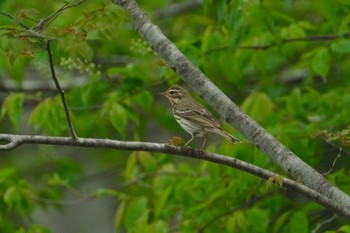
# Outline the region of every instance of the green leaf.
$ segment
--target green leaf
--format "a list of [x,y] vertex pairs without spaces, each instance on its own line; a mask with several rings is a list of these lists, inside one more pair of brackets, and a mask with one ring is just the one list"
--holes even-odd
[[128,116],[128,119],[129,117],[131,121],[132,120],[138,127],[140,123],[140,117],[138,113],[132,108],[128,106],[123,106],[127,112]]
[[121,80],[122,88],[125,92],[131,92],[143,86],[144,81],[141,79],[137,77],[133,77],[137,74],[133,74],[139,72],[137,69],[132,66],[129,66],[127,70],[125,71],[127,76]]
[[[257,208],[254,208],[247,210],[247,219],[250,224],[249,229],[251,230],[248,232],[262,232],[260,233],[268,232],[269,214],[268,210],[265,210]],[[254,221],[258,219],[260,220],[258,221]]]
[[146,171],[155,171],[157,169],[157,165],[156,160],[152,155],[150,152],[139,151],[138,153],[137,151],[138,159],[138,160]]
[[312,67],[315,72],[315,73],[319,74],[325,81],[327,75],[330,68],[331,62],[331,58],[329,52],[329,50],[325,48],[320,48],[315,54],[312,59]]
[[278,218],[275,223],[273,227],[273,231],[272,232],[274,233],[283,232],[283,228],[282,228],[284,225],[288,216],[289,216],[290,212],[285,212],[285,213],[278,217]]
[[128,158],[126,164],[124,171],[124,175],[126,180],[132,180],[138,172],[139,170],[137,162],[138,162],[137,158],[137,154],[138,152],[134,151],[136,152],[132,152]]
[[30,126],[34,126],[35,131],[37,132],[43,128],[48,134],[58,135],[64,131],[68,129],[65,116],[64,110],[61,102],[59,96],[54,97],[56,98],[49,98],[44,100],[38,104],[31,114],[29,118],[28,123]]
[[32,112],[29,118],[28,123],[29,125],[33,125],[34,127],[35,132],[37,132],[43,127],[43,123],[47,120],[48,116],[49,107],[48,100],[43,100],[45,101],[40,102]]
[[169,187],[168,187],[164,190],[162,190],[160,195],[153,201],[155,201],[154,206],[154,214],[156,219],[160,218],[165,206],[166,206],[168,199],[173,189],[170,185]]
[[94,194],[97,197],[108,195],[109,196],[118,197],[125,196],[124,194],[114,189],[100,188],[96,190]]
[[350,0],[338,0],[338,2],[340,2],[342,4],[350,6]]
[[[228,231],[229,232],[236,232],[237,230],[239,233],[241,229],[245,229],[247,226],[247,220],[245,217],[243,210],[237,210],[229,217],[226,223],[226,228]],[[242,231],[240,232],[245,232],[246,231]]]
[[242,109],[250,116],[258,121],[262,121],[266,119],[270,114],[274,113],[274,104],[270,98],[264,93],[259,92],[255,92],[250,95],[246,98],[242,104]]
[[5,191],[5,192],[3,196],[4,201],[7,206],[9,210],[11,210],[17,205],[21,202],[21,195],[17,187],[13,186],[9,188]]
[[341,40],[337,41],[331,44],[331,49],[333,52],[342,53],[350,53],[350,40]]
[[31,201],[26,194],[31,188],[29,184],[25,181],[24,180],[20,180],[17,184],[17,185],[9,187],[4,193],[3,196],[4,203],[5,203],[10,211],[12,210],[17,212],[22,215],[28,215],[32,209],[32,204],[34,204],[29,201]]
[[81,42],[77,44],[74,50],[75,51],[76,51],[79,56],[85,61],[90,62],[92,59],[94,54],[93,50],[89,45],[87,42]]
[[217,8],[217,14],[218,22],[221,23],[222,23],[224,18],[225,12],[226,0],[219,0],[219,1],[216,6]]
[[29,227],[29,231],[28,229],[27,233],[50,233],[51,231],[47,228],[45,226],[35,225],[37,224],[33,224]]
[[53,175],[48,179],[47,184],[55,186],[61,186],[68,187],[69,185],[67,181],[67,180],[61,178],[59,174],[57,173],[53,173],[55,174],[51,174]]
[[115,215],[114,220],[114,224],[116,229],[120,229],[122,227],[123,219],[125,218],[125,214],[128,201],[127,200],[123,200],[119,205],[117,209],[117,213]]
[[[283,28],[281,31],[281,38],[285,39],[296,38],[301,38],[305,37],[305,34],[304,29],[297,24],[292,24],[287,28]],[[282,48],[284,53],[288,55],[294,55],[303,50],[305,46],[305,42],[301,41],[297,41],[299,42],[289,43],[284,43]]]
[[153,102],[153,95],[148,91],[143,91],[134,96],[134,98],[135,100],[138,105],[147,109],[148,110],[150,110],[152,106]]
[[166,233],[170,232],[168,224],[164,221],[159,220],[150,224],[146,227],[146,231],[144,231],[142,232],[149,233]]
[[308,231],[308,221],[306,216],[305,213],[299,212],[295,212],[297,213],[293,214],[288,225],[288,229],[290,233],[296,233],[294,232],[303,233],[307,233]]
[[17,175],[17,172],[15,168],[11,167],[5,167],[7,168],[0,169],[0,183],[2,183],[6,181],[8,181]]
[[24,96],[23,94],[16,94],[12,93],[8,96],[7,96],[2,105],[0,119],[1,121],[6,114],[7,113],[11,122],[12,125],[16,132],[17,131],[18,131],[19,124],[21,119]]
[[293,115],[299,118],[305,118],[305,111],[303,107],[301,92],[302,91],[298,88],[295,88],[287,99],[287,107],[289,111],[289,114]]
[[113,103],[110,110],[109,117],[112,124],[114,128],[118,131],[122,138],[125,138],[126,136],[126,129],[128,117],[127,112],[124,107],[120,104],[116,103]]
[[125,226],[127,230],[131,230],[135,225],[136,222],[143,216],[146,211],[148,207],[148,198],[145,196],[142,196],[135,198],[128,202],[128,203],[125,214],[124,223]]
[[335,232],[340,233],[350,233],[350,226],[349,225],[345,225],[341,227]]

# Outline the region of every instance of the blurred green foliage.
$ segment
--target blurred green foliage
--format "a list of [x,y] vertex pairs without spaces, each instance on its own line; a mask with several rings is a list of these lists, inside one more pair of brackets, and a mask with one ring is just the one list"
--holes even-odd
[[[204,0],[203,5],[192,10],[160,18],[154,16],[152,12],[181,1],[162,0],[158,1],[138,1],[151,18],[191,61],[201,69],[213,82],[248,114],[305,161],[321,172],[328,171],[339,152],[342,155],[328,177],[333,184],[349,193],[349,159],[350,73],[350,13],[350,2],[345,0],[327,1],[222,0],[218,1]],[[101,150],[72,152],[54,147],[41,146],[23,150],[17,149],[2,154],[0,165],[0,232],[50,232],[50,227],[26,220],[36,210],[44,211],[50,204],[65,211],[64,194],[69,193],[81,198],[84,194],[79,188],[94,174],[108,174],[108,185],[102,185],[88,195],[91,199],[109,196],[116,200],[114,222],[114,229],[128,232],[309,232],[331,215],[328,211],[288,190],[281,190],[278,185],[270,187],[262,180],[231,168],[157,153]],[[54,60],[58,78],[63,84],[74,127],[78,136],[143,141],[173,142],[189,137],[176,123],[172,116],[170,104],[156,93],[165,90],[168,86],[181,81],[133,30],[126,12],[108,0],[88,1],[66,10],[49,23],[40,33],[53,39]],[[5,0],[0,3],[1,12],[12,16],[0,15],[0,99],[1,103],[0,120],[1,133],[28,133],[68,136],[68,130],[60,98],[53,88],[45,46],[45,39],[34,36],[22,26],[32,27],[64,5],[65,1],[15,1]],[[207,150],[235,157],[280,173],[282,171],[251,144],[237,145],[215,138]],[[330,232],[350,232],[343,220],[337,219],[321,228]],[[36,86],[34,91],[29,88],[28,81],[36,81],[44,85]],[[243,139],[238,133],[225,125],[225,129]]]

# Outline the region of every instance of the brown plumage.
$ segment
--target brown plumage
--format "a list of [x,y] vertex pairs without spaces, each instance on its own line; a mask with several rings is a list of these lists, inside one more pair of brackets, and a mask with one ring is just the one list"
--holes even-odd
[[224,131],[219,123],[211,113],[202,105],[192,98],[189,92],[185,89],[178,85],[174,85],[166,91],[161,93],[163,95],[167,97],[173,106],[173,113],[176,120],[184,130],[191,134],[191,139],[184,145],[186,146],[196,137],[205,137],[201,148],[204,148],[208,134],[217,134],[235,143],[240,141],[228,133]]

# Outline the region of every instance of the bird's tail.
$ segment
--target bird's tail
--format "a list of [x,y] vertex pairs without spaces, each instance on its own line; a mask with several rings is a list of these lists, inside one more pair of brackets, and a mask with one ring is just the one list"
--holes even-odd
[[217,129],[219,130],[216,130],[216,133],[220,135],[233,142],[234,143],[241,143],[241,141],[237,139],[230,134],[221,129]]

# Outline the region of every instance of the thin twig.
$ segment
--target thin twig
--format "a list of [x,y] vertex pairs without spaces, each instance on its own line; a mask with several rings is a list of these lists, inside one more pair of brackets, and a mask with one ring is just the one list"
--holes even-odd
[[64,109],[66,117],[66,118],[70,132],[71,137],[75,140],[77,140],[77,136],[74,130],[71,120],[68,107],[66,101],[65,97],[64,92],[60,86],[60,85],[56,76],[54,67],[52,54],[51,50],[50,41],[48,41],[47,44],[47,52],[48,54],[50,67],[51,75],[54,81],[56,87],[61,97],[62,102]]
[[65,10],[76,6],[84,2],[86,0],[81,0],[75,3],[71,4],[69,4],[67,3],[61,7],[55,12],[51,14],[47,17],[44,19],[40,20],[40,22],[36,25],[31,28],[31,30],[36,31],[40,31],[42,30],[51,22],[60,14]]
[[329,223],[336,219],[337,216],[333,214],[330,218],[327,219],[322,222],[320,222],[312,232],[313,233],[317,233],[318,231],[318,230],[322,229],[320,228],[324,226],[324,225]]
[[32,193],[29,193],[30,198],[35,201],[43,203],[50,205],[81,205],[86,203],[92,199],[96,197],[96,195],[95,194],[91,194],[87,196],[77,200],[57,200],[45,198],[39,197]]
[[[5,16],[13,20],[14,20],[14,17],[11,15],[0,11],[0,14]],[[28,27],[22,23],[20,22],[19,21],[19,25],[28,30],[29,30],[29,27]]]
[[323,173],[323,176],[325,176],[329,174],[331,172],[332,172],[333,169],[337,161],[341,156],[341,154],[343,146],[342,145],[339,149],[338,155],[337,156],[334,160],[331,167],[327,172]]

